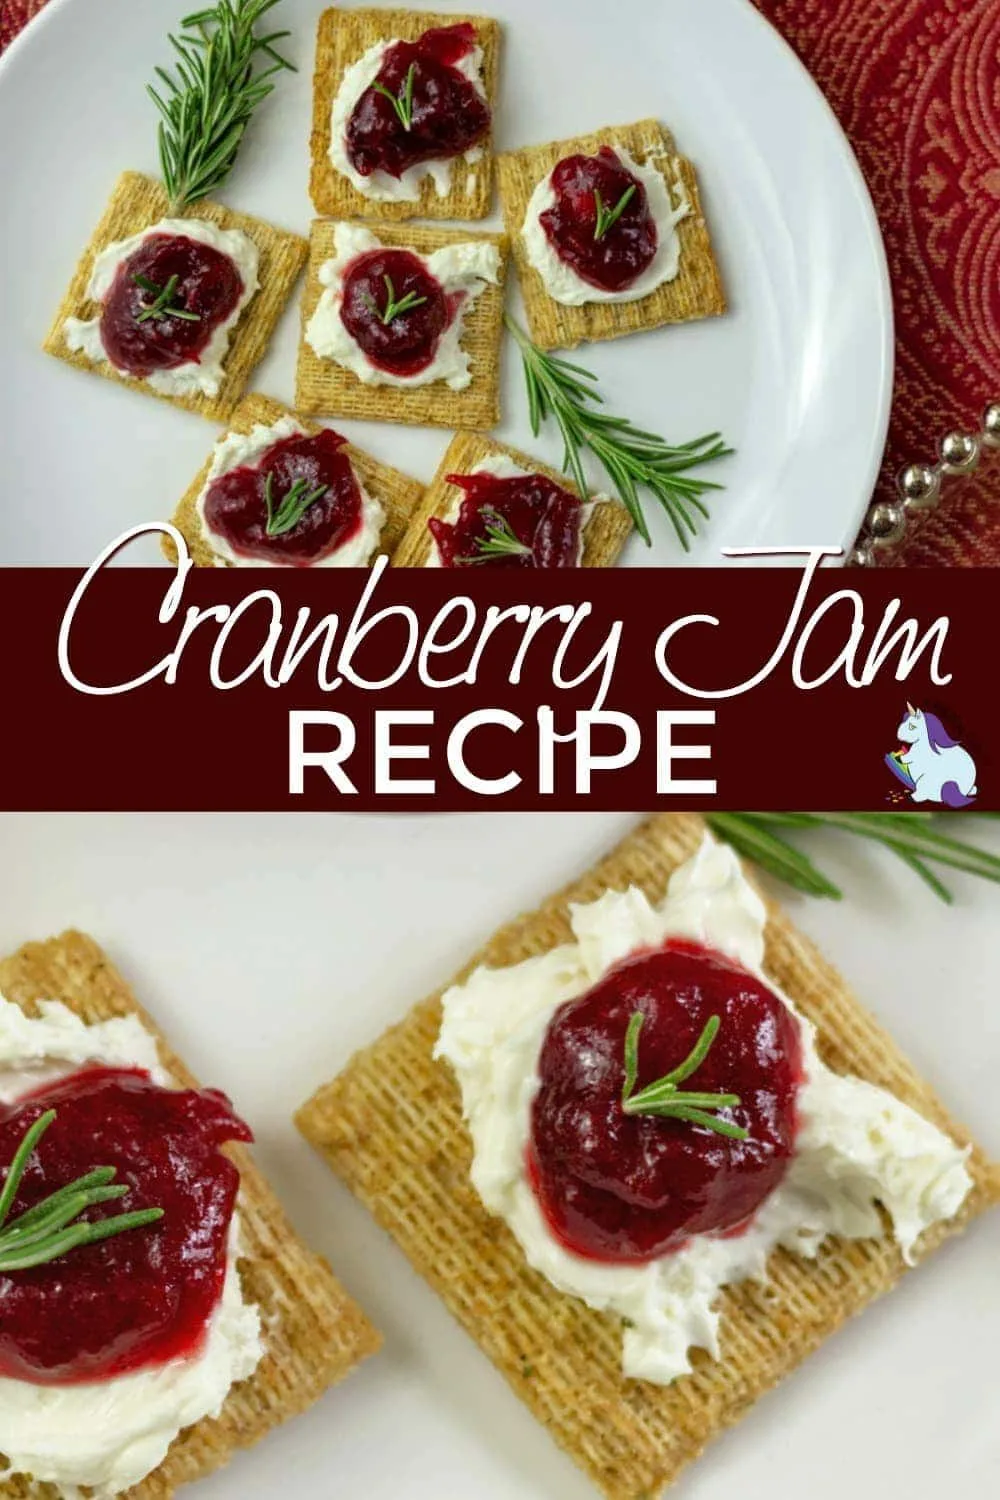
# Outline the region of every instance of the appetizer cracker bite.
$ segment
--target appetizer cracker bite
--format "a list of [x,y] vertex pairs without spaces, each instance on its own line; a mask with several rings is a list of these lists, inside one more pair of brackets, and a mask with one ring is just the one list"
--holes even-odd
[[334,217],[481,219],[490,213],[493,180],[492,117],[498,87],[500,27],[488,18],[430,14],[394,9],[329,10],[320,15],[314,83],[311,194],[317,212]]
[[667,324],[695,320],[725,312],[726,301],[701,204],[694,166],[677,153],[671,136],[656,120],[647,120],[629,126],[609,127],[576,139],[527,148],[497,158],[503,208],[533,339],[542,349],[571,348],[584,341],[605,340]]
[[132,171],[122,174],[46,339],[44,350],[67,363],[162,398],[214,420],[224,420],[232,413],[267,347],[309,251],[305,239],[219,205],[202,201],[171,214],[167,193],[159,183]]
[[[235,410],[225,433],[178,505],[172,522],[185,538],[194,563],[200,566],[366,566],[382,553],[393,554],[424,494],[423,485],[349,444],[330,429],[305,421],[270,399],[252,393]],[[163,550],[175,562],[173,543],[164,538]]]
[[500,419],[500,360],[507,242],[504,236],[466,231],[320,221],[313,223],[308,274],[303,300],[296,392],[297,408],[313,414],[476,429],[495,427]]
[[564,476],[535,459],[478,434],[460,432],[454,437],[392,560],[395,566],[447,566],[494,565],[548,567],[611,567],[616,561],[633,526],[622,504],[603,495],[582,503],[578,489]]
[[543,1424],[610,1500],[639,1500],[659,1494],[702,1449],[841,1325],[999,1197],[998,1173],[839,978],[776,906],[765,907],[728,847],[709,842],[697,816],[666,814],[648,820],[582,878],[500,931],[447,989],[420,1004],[301,1109],[298,1126],[400,1246]]
[[8,1193],[0,1220],[0,1293],[5,1307],[0,1339],[0,1449],[7,1459],[0,1496],[18,1500],[48,1483],[65,1493],[128,1494],[136,1500],[166,1500],[180,1485],[202,1478],[309,1406],[379,1345],[379,1338],[321,1260],[302,1245],[246,1149],[251,1134],[221,1093],[199,1087],[91,938],[71,931],[47,942],[30,944],[0,963],[0,1147]]

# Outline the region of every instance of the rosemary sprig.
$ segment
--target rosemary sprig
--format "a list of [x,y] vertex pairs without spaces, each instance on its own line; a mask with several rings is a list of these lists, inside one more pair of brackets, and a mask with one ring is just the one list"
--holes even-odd
[[930,866],[942,865],[1000,884],[1000,858],[977,846],[942,832],[934,814],[915,812],[889,813],[708,813],[705,820],[717,835],[774,877],[807,894],[834,899],[842,898],[842,890],[779,831],[831,828],[882,844],[918,874],[939,899],[952,903],[952,892]]
[[161,114],[158,135],[161,169],[173,213],[206,197],[222,183],[234,165],[247,125],[257,105],[273,90],[272,76],[283,69],[296,70],[277,50],[275,45],[291,34],[285,30],[258,36],[256,26],[279,0],[218,0],[214,6],[183,18],[181,35],[168,37],[176,55],[176,78],[163,67],[155,70],[163,86],[161,93],[151,85],[147,90]]
[[520,347],[524,370],[532,432],[537,436],[544,420],[553,416],[564,439],[564,470],[570,473],[584,496],[591,490],[582,464],[582,448],[588,448],[607,472],[647,546],[652,543],[638,492],[641,486],[650,490],[670,518],[682,547],[687,551],[701,519],[709,513],[701,497],[721,485],[689,475],[686,471],[730,454],[719,433],[708,434],[681,446],[672,446],[656,435],[637,429],[626,419],[593,408],[604,400],[594,386],[595,376],[585,368],[540,350],[508,314],[503,321]]
[[491,506],[484,506],[480,513],[486,521],[486,536],[475,540],[476,555],[460,558],[461,563],[469,566],[488,562],[497,557],[514,556],[532,556],[532,548],[518,539],[507,519]]
[[66,1185],[8,1223],[10,1211],[33,1152],[57,1116],[55,1109],[43,1113],[28,1129],[12,1159],[0,1197],[0,1274],[27,1269],[51,1262],[80,1247],[114,1237],[121,1233],[150,1225],[163,1217],[163,1209],[151,1208],[90,1222],[79,1218],[89,1208],[125,1197],[129,1187],[112,1183],[117,1171],[112,1167],[97,1168]]
[[373,83],[374,90],[389,99],[404,130],[408,132],[412,129],[414,79],[417,64],[411,63],[406,75],[401,94],[395,94],[384,85],[378,82]]
[[179,281],[179,275],[172,275],[163,287],[136,272],[131,278],[134,284],[154,297],[154,301],[144,307],[137,317],[137,322],[142,323],[158,316],[167,316],[188,321],[200,321],[200,315],[183,308],[172,305]]
[[427,297],[418,295],[412,291],[405,293],[403,297],[397,301],[393,281],[387,273],[383,278],[387,299],[385,310],[380,309],[374,299],[367,293],[363,294],[365,302],[373,313],[387,326],[398,316],[426,303]]
[[749,1133],[746,1129],[718,1116],[716,1111],[740,1105],[740,1095],[682,1090],[679,1086],[701,1066],[713,1044],[721,1024],[720,1016],[711,1016],[691,1051],[677,1067],[639,1092],[634,1092],[638,1071],[638,1043],[644,1020],[643,1012],[637,1011],[631,1015],[625,1038],[625,1077],[622,1095],[622,1109],[628,1115],[649,1114],[661,1117],[678,1119],[701,1126],[733,1139],[746,1140]]
[[616,204],[609,210],[605,206],[599,189],[595,189],[596,222],[594,236],[595,241],[600,241],[619,219],[627,206],[635,194],[637,185],[633,183],[625,190]]
[[282,498],[276,502],[273,487],[273,473],[267,473],[264,495],[267,519],[264,533],[269,537],[276,537],[291,531],[310,507],[327,493],[329,486],[322,484],[310,488],[307,480],[301,477],[296,479]]

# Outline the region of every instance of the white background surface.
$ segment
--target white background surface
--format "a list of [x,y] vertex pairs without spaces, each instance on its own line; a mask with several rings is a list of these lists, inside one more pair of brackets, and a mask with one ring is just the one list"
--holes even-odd
[[[558,1451],[394,1247],[293,1130],[291,1113],[322,1081],[458,967],[501,921],[532,905],[591,862],[634,821],[625,815],[492,815],[457,817],[8,816],[0,818],[0,952],[77,924],[103,943],[202,1080],[228,1090],[257,1133],[259,1158],[303,1234],[325,1254],[386,1336],[386,1349],[312,1410],[199,1488],[203,1500],[262,1500],[283,1493],[390,1500],[588,1500],[595,1492]],[[891,1296],[837,1336],[694,1467],[675,1493],[684,1499],[938,1500],[941,1495],[993,1495],[1000,1472],[997,1345],[1000,1334],[999,1215],[941,1251]],[[808,844],[850,892],[842,905],[791,898],[792,912],[835,960],[861,995],[992,1153],[1000,1157],[999,889],[956,876],[957,905],[949,911],[889,857],[830,835]],[[1000,827],[969,824],[998,852]]]
[[[716,562],[720,546],[851,544],[884,446],[891,378],[891,317],[883,252],[866,190],[839,128],[806,72],[746,0],[498,0],[484,8],[506,23],[497,144],[505,150],[656,114],[674,129],[680,148],[695,161],[732,308],[728,316],[595,347],[585,354],[613,409],[680,442],[720,428],[738,454],[711,471],[728,488],[712,500],[714,519],[693,554],[696,563]],[[53,0],[0,64],[0,196],[8,237],[0,309],[0,562],[88,563],[113,538],[135,523],[168,517],[214,441],[215,430],[198,417],[84,374],[43,355],[38,348],[121,169],[157,170],[154,109],[143,89],[156,64],[170,61],[166,32],[191,8],[188,0]],[[306,189],[313,35],[320,0],[285,0],[272,19],[296,31],[288,51],[301,71],[280,77],[221,196],[234,207],[306,233],[312,214]],[[448,439],[445,432],[344,422],[344,432],[382,458],[429,480]],[[271,396],[291,401],[298,320],[297,294],[255,384]],[[504,437],[558,463],[561,448],[554,432],[531,444],[517,358],[508,349]],[[666,518],[653,515],[654,552],[633,538],[625,559],[634,564],[682,560]],[[129,560],[161,560],[151,544]]]

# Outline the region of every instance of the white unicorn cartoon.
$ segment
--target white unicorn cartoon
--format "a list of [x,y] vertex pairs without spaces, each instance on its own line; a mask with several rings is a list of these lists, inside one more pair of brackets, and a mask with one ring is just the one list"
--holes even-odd
[[898,738],[909,748],[886,755],[886,763],[908,790],[914,803],[936,802],[951,808],[961,808],[969,805],[977,795],[976,766],[972,756],[948,733],[938,715],[913,708],[908,702],[906,716],[897,729]]

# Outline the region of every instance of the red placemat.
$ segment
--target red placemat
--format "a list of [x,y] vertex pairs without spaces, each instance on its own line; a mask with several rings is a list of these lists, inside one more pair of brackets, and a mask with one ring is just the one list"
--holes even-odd
[[[939,440],[948,430],[975,432],[985,405],[1000,400],[1000,0],[753,0],[793,46],[826,95],[854,146],[876,205],[887,246],[897,321],[896,380],[890,436],[876,496],[893,501],[895,475],[905,463],[935,460]],[[907,539],[891,560],[914,565],[1000,565],[1000,462],[994,455],[976,474],[948,480],[941,505]],[[0,0],[0,51],[46,1]]]

